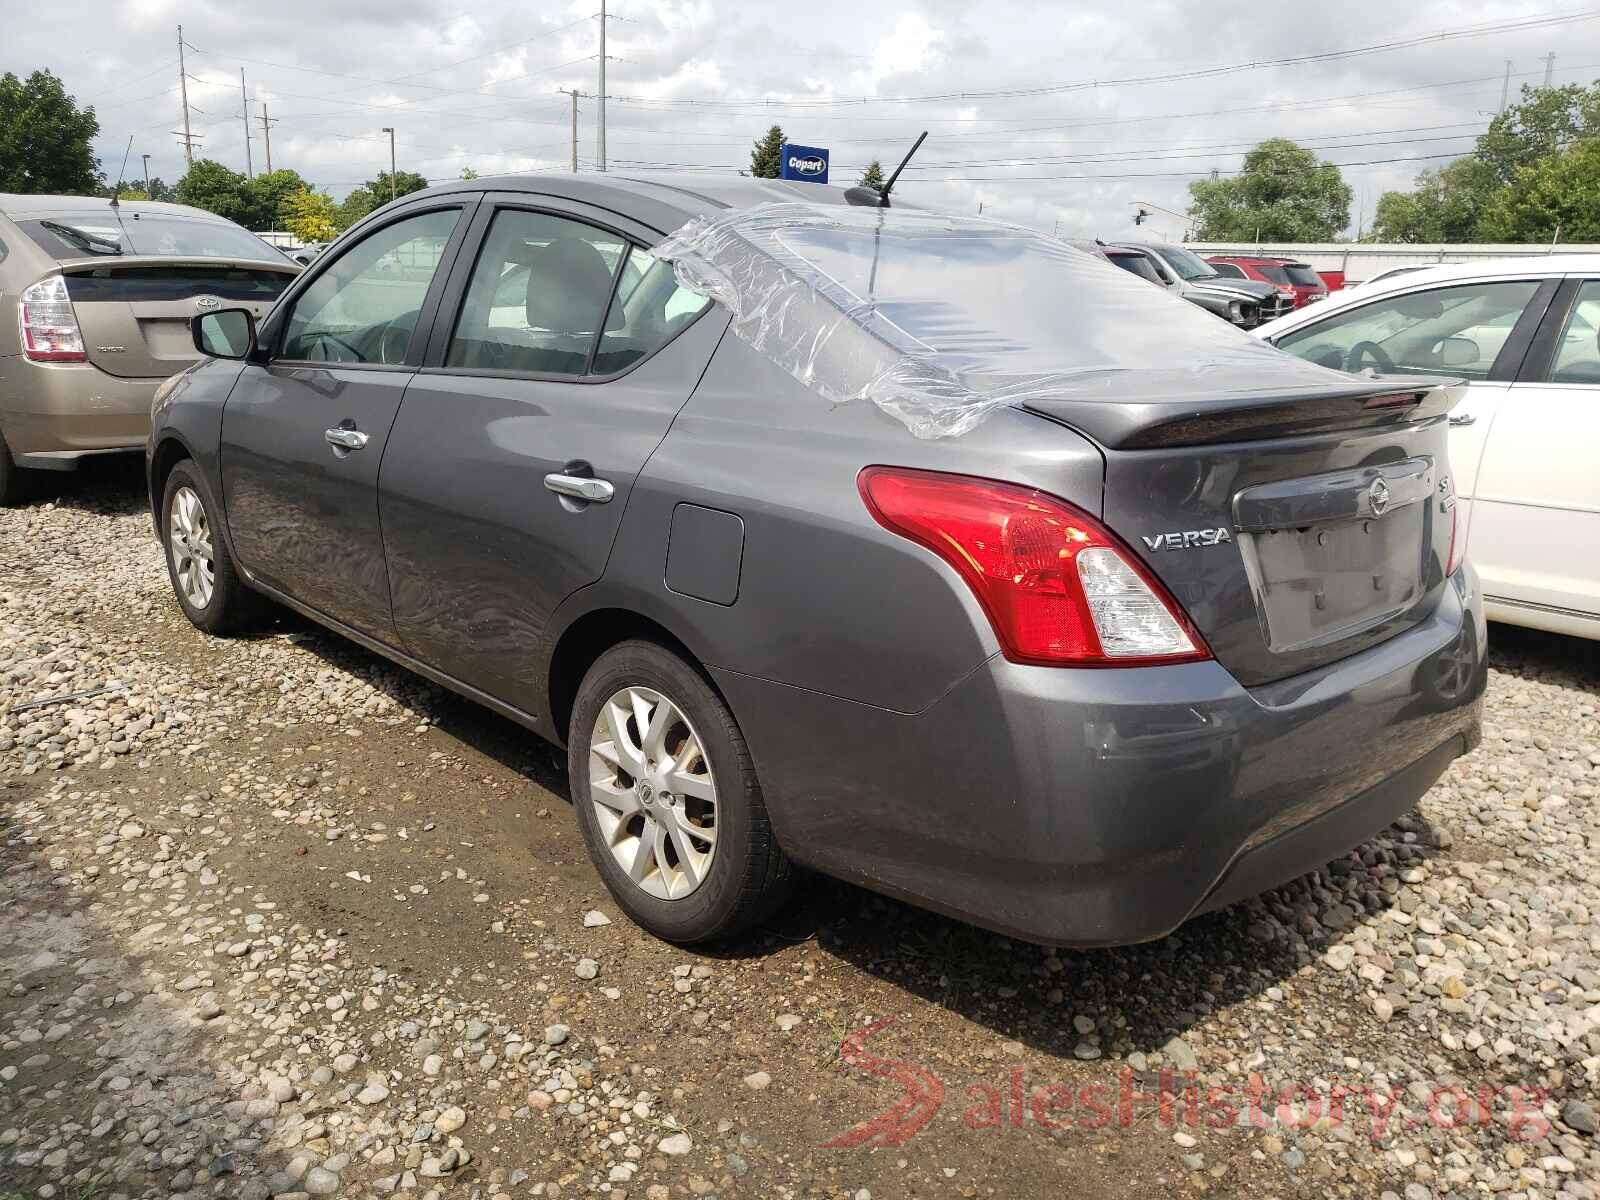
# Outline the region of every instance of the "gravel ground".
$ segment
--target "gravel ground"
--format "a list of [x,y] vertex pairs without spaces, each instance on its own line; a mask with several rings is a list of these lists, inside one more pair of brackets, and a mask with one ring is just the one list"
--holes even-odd
[[1072,955],[1013,942],[824,880],[749,940],[699,957],[650,940],[617,915],[585,861],[554,752],[507,723],[296,619],[284,617],[252,639],[210,641],[186,625],[171,598],[131,464],[107,464],[0,522],[0,1197],[535,1196],[1103,1196],[1600,1197],[1600,654],[1589,644],[1496,627],[1486,735],[1403,822],[1321,871],[1139,948]]

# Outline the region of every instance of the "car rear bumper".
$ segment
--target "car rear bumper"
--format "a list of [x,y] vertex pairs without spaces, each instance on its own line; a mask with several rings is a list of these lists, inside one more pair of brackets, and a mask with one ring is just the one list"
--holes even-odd
[[1410,809],[1453,758],[1477,744],[1485,679],[1485,624],[1470,567],[1462,569],[1432,618],[1374,648],[1290,679],[1246,690],[1215,662],[1156,668],[1070,670],[1028,667],[993,658],[921,714],[896,713],[714,670],[747,736],[780,842],[794,858],[814,868],[1029,941],[1078,946],[1125,944],[1162,936],[1193,915],[1275,886],[1345,853]]
[[88,363],[33,363],[19,355],[0,359],[0,429],[15,456],[50,455],[50,461],[24,465],[58,465],[81,453],[141,448],[149,434],[151,402],[161,379],[130,379],[113,376]]

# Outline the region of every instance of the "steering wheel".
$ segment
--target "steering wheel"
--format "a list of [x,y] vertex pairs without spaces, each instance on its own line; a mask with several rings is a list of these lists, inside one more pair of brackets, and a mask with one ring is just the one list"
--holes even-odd
[[[310,330],[301,335],[303,339],[311,340],[313,345],[322,347],[321,357],[315,357],[310,354],[310,346],[307,347],[307,359],[311,361],[340,362],[363,362],[364,357],[359,349],[331,332],[320,330]],[[330,356],[327,351],[327,343],[331,343],[339,349],[348,353],[348,358]]]
[[412,328],[399,326],[396,319],[384,323],[379,329],[376,340],[377,358],[379,362],[386,364],[397,364],[403,361],[413,332]]
[[[1348,353],[1344,368],[1347,372],[1356,373],[1370,365],[1380,373],[1391,373],[1395,371],[1395,364],[1381,346],[1371,340],[1364,340],[1354,345]],[[1370,358],[1370,363],[1362,361]]]

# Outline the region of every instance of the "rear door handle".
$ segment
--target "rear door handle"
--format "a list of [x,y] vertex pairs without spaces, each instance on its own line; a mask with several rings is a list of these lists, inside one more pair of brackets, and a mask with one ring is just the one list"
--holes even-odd
[[340,427],[325,429],[325,440],[333,447],[347,451],[359,450],[365,447],[369,440],[369,434],[358,430]]
[[544,486],[549,490],[560,495],[587,502],[598,503],[608,503],[614,496],[614,487],[609,481],[592,477],[552,473],[544,476]]
[[1457,427],[1461,427],[1470,426],[1476,423],[1477,418],[1475,414],[1469,413],[1452,414],[1448,420],[1450,426]]

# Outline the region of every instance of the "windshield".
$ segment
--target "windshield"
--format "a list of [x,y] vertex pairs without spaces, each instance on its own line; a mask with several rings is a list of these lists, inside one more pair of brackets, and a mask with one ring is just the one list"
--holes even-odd
[[1219,273],[1211,265],[1190,251],[1176,246],[1161,246],[1157,251],[1172,268],[1185,280],[1191,280],[1214,277]]
[[113,211],[109,206],[103,212],[63,214],[55,217],[20,221],[19,225],[40,247],[57,259],[131,255],[187,257],[213,257],[278,261],[283,257],[255,235],[231,223],[164,214],[140,214],[130,202]]
[[1112,263],[1130,273],[1154,283],[1161,284],[1162,280],[1149,258],[1140,254],[1130,254],[1112,253],[1107,256]]
[[1191,389],[1220,367],[1252,369],[1265,388],[1287,360],[1270,347],[1167,292],[1156,293],[1125,270],[1108,271],[1090,256],[1034,231],[983,219],[894,210],[786,203],[765,205],[692,221],[653,250],[673,263],[680,285],[719,301],[733,313],[730,331],[831,402],[868,398],[924,438],[963,434],[996,409],[1038,395],[1126,394],[1138,382]]

